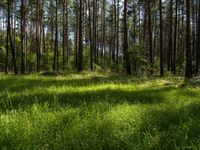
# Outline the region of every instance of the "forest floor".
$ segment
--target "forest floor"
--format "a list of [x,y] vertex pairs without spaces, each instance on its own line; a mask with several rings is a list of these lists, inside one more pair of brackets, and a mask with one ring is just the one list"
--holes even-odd
[[141,78],[121,76],[117,75],[93,73],[84,73],[82,74],[71,74],[64,76],[59,75],[55,76],[31,75],[24,76],[4,75],[0,74],[0,149],[7,149],[82,149],[91,150],[104,149],[154,149],[152,150],[161,149],[182,149],[186,148],[197,149],[200,147],[200,87],[187,85],[184,87],[183,78],[166,77],[168,78]]

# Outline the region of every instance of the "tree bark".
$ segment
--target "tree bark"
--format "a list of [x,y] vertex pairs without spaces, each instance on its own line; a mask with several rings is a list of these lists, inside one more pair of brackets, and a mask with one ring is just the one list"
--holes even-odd
[[193,77],[192,74],[192,61],[191,46],[191,42],[190,31],[191,33],[190,28],[190,0],[186,0],[186,38],[185,36],[186,40],[186,64],[185,79],[187,80],[191,79]]
[[200,39],[200,0],[199,0],[198,7],[199,7],[198,10],[198,16],[197,31],[197,38],[196,42],[197,40],[196,45],[196,74],[199,74],[199,70],[200,56],[200,41],[199,43]]
[[12,1],[8,0],[7,3],[8,18],[8,33],[10,42],[10,46],[12,57],[12,62],[14,69],[14,73],[17,74],[18,74],[17,66],[16,63],[15,48],[13,45],[11,29],[10,18],[11,17],[10,14],[10,6],[11,2]]
[[127,20],[127,16],[128,4],[128,0],[124,0],[124,22],[123,20],[124,26],[124,39],[123,43],[124,55],[124,63],[127,74],[129,75],[131,74],[131,70],[130,61],[128,50],[128,33]]
[[21,73],[24,74],[26,73],[26,0],[21,0]]
[[149,56],[149,61],[150,67],[149,72],[150,70],[150,75],[154,74],[153,73],[153,50],[152,45],[153,47],[152,42],[152,32],[151,17],[151,5],[150,7],[151,2],[148,0],[147,4],[148,18],[148,42]]
[[160,16],[160,76],[164,76],[164,69],[163,54],[163,28],[162,13],[162,0],[159,0],[159,4]]
[[82,14],[83,8],[83,0],[80,0],[79,3],[79,41],[78,56],[78,72],[82,72],[83,70],[83,42],[82,27],[83,29],[82,23],[83,19],[82,21],[82,16],[83,12]]

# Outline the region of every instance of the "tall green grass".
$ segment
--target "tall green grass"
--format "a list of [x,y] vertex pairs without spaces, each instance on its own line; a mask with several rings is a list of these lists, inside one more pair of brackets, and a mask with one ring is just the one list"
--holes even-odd
[[115,75],[94,73],[90,74],[84,74],[71,74],[64,76],[47,76],[30,75],[26,76],[0,75],[0,149],[23,149],[84,149],[88,150],[99,149],[131,149],[135,150],[146,149],[171,149],[200,149],[200,87],[180,86],[184,81],[180,78],[138,78]]

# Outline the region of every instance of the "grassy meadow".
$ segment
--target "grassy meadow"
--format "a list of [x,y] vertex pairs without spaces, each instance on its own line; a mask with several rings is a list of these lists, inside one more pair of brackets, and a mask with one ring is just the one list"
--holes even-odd
[[159,149],[163,150],[184,149],[200,149],[200,87],[196,86],[184,85],[184,79],[171,77],[165,78],[147,78],[143,77],[139,78],[120,75],[105,74],[97,73],[84,73],[80,74],[73,74],[53,76],[37,75],[16,76],[0,74],[0,149],[7,150],[17,149],[21,150],[36,149],[56,149],[61,150],[65,149],[84,150],[111,150],[126,149],[137,150],[150,149],[154,150]]

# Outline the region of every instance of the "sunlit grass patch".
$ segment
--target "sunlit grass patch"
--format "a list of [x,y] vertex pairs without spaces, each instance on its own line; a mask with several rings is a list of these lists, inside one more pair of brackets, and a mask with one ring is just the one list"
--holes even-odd
[[118,75],[95,73],[90,74],[85,73],[81,74],[72,74],[52,76],[36,75],[19,76],[9,75],[0,75],[0,147],[3,149],[179,149],[188,147],[199,148],[200,144],[200,89],[198,86],[194,87],[188,86],[182,87],[183,78],[146,78],[126,77]]

